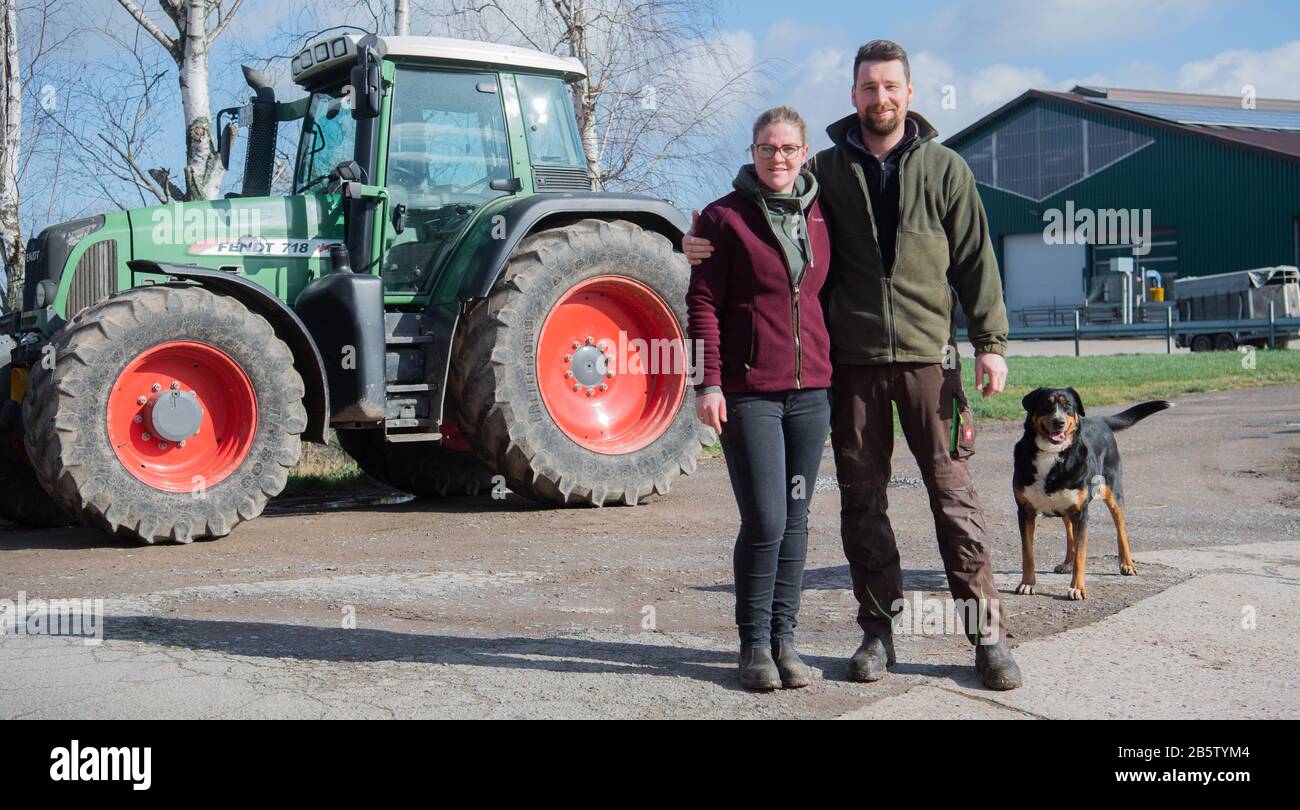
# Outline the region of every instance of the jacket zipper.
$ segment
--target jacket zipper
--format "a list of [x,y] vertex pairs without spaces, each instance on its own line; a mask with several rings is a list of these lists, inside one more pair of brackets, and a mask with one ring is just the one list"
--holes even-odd
[[[879,234],[871,204],[871,198],[864,172],[860,163],[850,159],[851,167],[857,178],[868,210],[868,215],[878,255],[881,259],[883,275],[882,280],[886,289],[888,326],[891,358],[896,362],[897,356],[893,323],[892,265],[889,269],[883,267],[883,256],[880,249]],[[900,178],[900,211],[901,209],[901,176]],[[897,259],[897,250],[895,256],[895,264]]]
[[887,282],[891,352],[893,362],[897,363],[897,344],[895,326],[895,316],[893,300],[892,276],[897,263],[902,241],[900,237],[903,223],[903,194],[904,190],[903,175],[903,170],[910,151],[910,148],[900,156],[898,170],[899,197],[898,202],[898,219],[895,237],[895,253],[887,275]]
[[810,229],[811,207],[805,212],[800,208],[802,220],[802,234],[807,247],[808,261],[793,280],[792,303],[795,347],[796,351],[796,389],[802,389],[802,354],[800,312],[800,284],[807,270],[815,266],[815,256]]
[[[799,284],[807,268],[801,268],[796,278],[774,226],[767,214],[765,201],[759,200],[759,204],[763,209],[764,218],[777,243],[777,248],[787,269],[787,274],[792,290],[792,309],[793,341],[795,360],[795,389],[801,389],[802,353],[800,330],[799,302],[800,292]],[[809,268],[815,260],[808,225],[809,216],[799,208],[804,221],[803,225],[804,237],[808,248]]]
[[[913,147],[909,146],[900,157],[898,171],[899,192],[898,209],[898,223],[896,227],[895,254],[889,268],[884,268],[884,281],[886,290],[891,361],[897,363],[897,343],[895,327],[895,316],[893,298],[892,275],[897,264],[900,242],[898,235],[902,231],[903,219],[903,170],[906,161]],[[864,172],[857,161],[853,161],[852,166],[864,195],[878,252],[880,254],[879,234],[871,208],[870,195]],[[884,175],[882,165],[882,180]]]

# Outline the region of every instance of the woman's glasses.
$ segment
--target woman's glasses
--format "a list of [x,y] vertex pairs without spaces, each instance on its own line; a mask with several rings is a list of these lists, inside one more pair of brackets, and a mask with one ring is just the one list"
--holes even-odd
[[765,159],[771,159],[778,153],[784,158],[791,158],[796,156],[804,147],[802,144],[798,145],[785,145],[779,146],[768,144],[754,144],[753,146],[757,154]]

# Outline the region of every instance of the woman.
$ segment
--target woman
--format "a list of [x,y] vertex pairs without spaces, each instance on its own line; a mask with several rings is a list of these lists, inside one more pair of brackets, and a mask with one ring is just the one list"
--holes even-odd
[[704,376],[697,387],[696,408],[699,419],[719,433],[741,521],[734,551],[736,619],[740,636],[739,677],[743,687],[759,690],[806,687],[812,677],[795,650],[794,637],[807,544],[807,516],[829,423],[831,370],[828,337],[819,296],[830,261],[830,240],[817,201],[817,182],[803,166],[808,154],[805,123],[794,109],[779,106],[760,115],[753,128],[752,163],[741,168],[733,184],[735,191],[706,206],[693,232],[713,242],[713,254],[693,269],[688,295],[689,331]]

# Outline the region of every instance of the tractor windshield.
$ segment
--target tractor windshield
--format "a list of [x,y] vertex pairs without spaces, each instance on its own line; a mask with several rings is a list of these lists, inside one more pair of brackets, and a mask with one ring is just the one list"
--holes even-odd
[[351,97],[343,93],[315,92],[311,97],[297,156],[294,187],[295,193],[302,193],[313,188],[323,191],[331,170],[340,163],[354,158],[355,121],[351,114]]

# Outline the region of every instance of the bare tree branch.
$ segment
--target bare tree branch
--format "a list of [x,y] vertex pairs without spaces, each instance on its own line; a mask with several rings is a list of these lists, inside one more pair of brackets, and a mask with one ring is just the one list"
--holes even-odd
[[[223,15],[219,15],[219,20],[217,24],[208,35],[208,41],[209,45],[217,39],[225,29],[241,5],[244,0],[235,0],[230,9]],[[221,6],[218,2],[217,7]]]
[[[144,11],[131,0],[118,0],[119,4],[132,16],[141,27],[158,41],[167,51],[175,56],[178,52],[178,45],[147,16]],[[162,4],[172,18],[176,20],[170,7],[172,5],[164,0]]]

